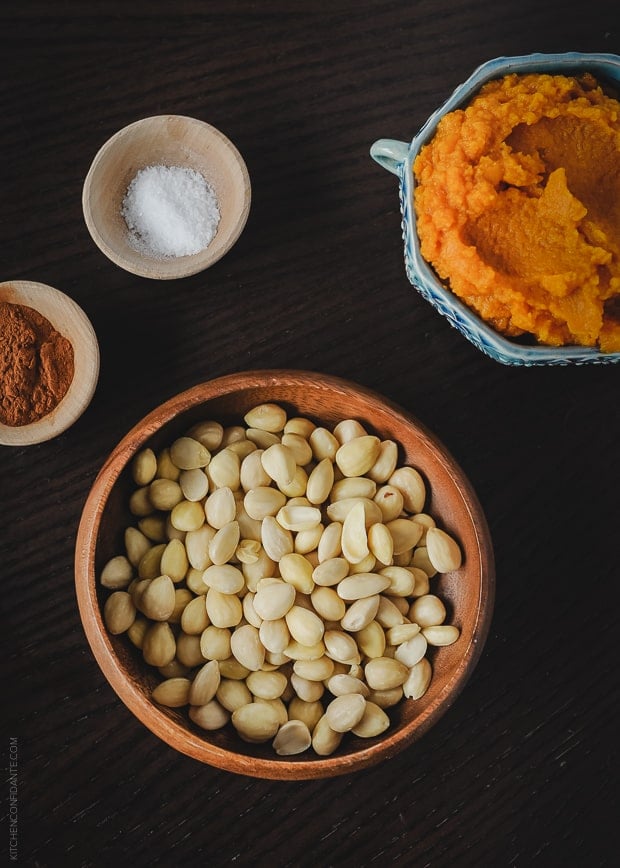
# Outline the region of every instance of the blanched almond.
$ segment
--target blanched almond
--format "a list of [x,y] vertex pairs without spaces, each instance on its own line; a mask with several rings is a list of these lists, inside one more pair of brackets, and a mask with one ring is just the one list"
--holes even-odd
[[327,560],[338,557],[341,553],[341,543],[342,523],[337,521],[331,521],[325,528],[318,543],[317,552],[319,563],[322,563]]
[[346,610],[346,604],[338,595],[333,587],[326,587],[316,586],[311,593],[311,602],[316,612],[323,618],[328,621],[339,621],[344,617]]
[[237,596],[233,594],[225,594],[210,586],[206,596],[206,605],[207,613],[212,624],[217,627],[227,628],[236,626],[241,620],[243,614],[241,602]]
[[374,497],[374,501],[379,507],[382,514],[382,521],[386,523],[399,517],[403,511],[404,507],[404,499],[400,490],[390,485],[384,485],[379,489]]
[[282,434],[281,444],[291,451],[294,457],[296,464],[300,466],[304,466],[310,463],[313,458],[312,450],[306,438],[298,434],[289,432]]
[[149,484],[155,476],[157,471],[157,460],[154,451],[149,448],[145,448],[136,454],[131,465],[133,481],[139,486],[144,486]]
[[287,685],[287,677],[281,672],[274,671],[270,672],[258,671],[253,671],[248,676],[246,680],[246,684],[254,696],[266,700],[272,700],[281,697]]
[[324,686],[321,681],[305,679],[294,671],[290,678],[290,683],[299,698],[307,702],[312,702],[319,701],[323,695],[324,691]]
[[245,582],[242,572],[237,568],[230,564],[215,565],[215,564],[204,570],[203,579],[207,585],[225,595],[234,595],[240,592],[244,586]]
[[208,523],[212,527],[218,530],[236,519],[237,506],[233,492],[231,488],[227,486],[223,486],[218,488],[209,495],[206,501],[204,509]]
[[296,553],[306,555],[315,556],[318,561],[317,548],[322,537],[324,529],[324,525],[320,523],[311,528],[297,532],[294,539],[294,549]]
[[371,701],[367,701],[362,718],[352,729],[353,734],[359,737],[368,738],[376,737],[386,731],[390,724],[390,720],[387,714],[378,705]]
[[384,690],[402,686],[408,677],[409,671],[407,666],[395,659],[384,657],[371,659],[365,666],[365,675],[367,683],[372,690]]
[[103,615],[106,626],[110,633],[117,635],[122,633],[128,630],[134,622],[136,615],[136,609],[130,594],[125,591],[116,591],[108,597],[105,604]]
[[252,743],[259,743],[268,741],[274,737],[280,726],[278,714],[274,708],[267,704],[261,703],[250,703],[238,708],[232,713],[231,722],[243,740]]
[[208,704],[215,696],[221,680],[219,666],[217,660],[211,660],[199,669],[192,682],[189,691],[188,699],[190,704],[198,706],[202,706]]
[[384,630],[378,622],[375,620],[355,634],[355,640],[359,649],[365,657],[372,659],[381,657],[385,654],[386,646],[386,639]]
[[212,731],[220,729],[226,725],[230,718],[230,714],[217,700],[213,700],[203,706],[190,707],[189,712],[189,717],[195,724],[208,731]]
[[412,699],[419,699],[425,694],[430,684],[432,676],[432,668],[430,663],[426,657],[424,657],[410,669],[408,677],[403,686],[403,691],[405,696]]
[[379,595],[373,595],[362,599],[358,599],[350,605],[340,622],[343,629],[349,632],[356,632],[361,630],[368,626],[374,619],[378,610],[380,599]]
[[[134,570],[132,564],[127,557],[120,555],[109,560],[104,567],[101,573],[100,581],[103,586],[112,590],[121,590],[126,588],[130,583],[134,575]],[[143,553],[150,548],[150,545],[140,532],[136,531],[142,538],[146,540],[148,547]],[[133,530],[131,527],[126,530]]]
[[335,436],[326,428],[319,426],[312,431],[309,438],[309,442],[316,460],[320,461],[327,458],[334,462],[335,457],[340,445]]
[[343,738],[343,734],[333,729],[330,725],[326,713],[317,722],[312,734],[312,746],[315,752],[320,756],[327,756],[333,753],[339,746]]
[[376,619],[381,626],[387,629],[403,623],[404,619],[403,615],[397,607],[392,599],[384,595],[381,595],[378,609]]
[[206,569],[211,563],[208,551],[209,544],[216,532],[214,528],[204,523],[201,527],[194,531],[187,532],[184,542],[184,546],[187,558],[192,568],[202,570]]
[[148,618],[155,621],[167,621],[174,610],[175,602],[175,591],[173,581],[166,575],[161,575],[151,581],[141,594],[139,598],[138,606],[143,613]]
[[378,522],[371,525],[367,532],[369,550],[379,562],[387,566],[392,564],[394,551],[394,543],[393,538],[385,524]]
[[177,530],[185,532],[198,530],[204,524],[205,520],[204,510],[201,503],[189,501],[184,499],[174,506],[170,515],[170,521],[173,527]]
[[385,483],[391,476],[396,468],[398,457],[398,448],[396,443],[391,440],[385,440],[380,443],[380,448],[378,456],[374,464],[368,471],[368,476],[377,483]]
[[367,435],[367,431],[359,421],[354,419],[348,418],[337,423],[333,430],[333,434],[340,444],[343,444],[355,438],[358,438]]
[[255,428],[274,433],[282,431],[286,425],[287,419],[286,411],[281,407],[274,403],[264,403],[254,407],[245,414],[244,419],[249,428]]
[[152,699],[159,704],[174,708],[181,707],[188,704],[188,699],[191,683],[186,677],[177,677],[168,679],[160,683],[152,692]]
[[174,583],[179,583],[184,579],[189,567],[189,564],[185,544],[178,539],[172,539],[166,546],[162,554],[160,565],[162,574],[169,576]]
[[366,697],[369,695],[369,689],[367,684],[359,678],[343,673],[339,673],[330,677],[328,681],[328,688],[334,697],[351,693],[359,693]]
[[238,667],[240,667],[244,674],[234,679],[224,674],[225,670],[224,663],[229,661],[225,661],[220,664],[221,681],[216,693],[216,699],[227,711],[232,712],[252,702],[252,695],[243,679],[249,674],[248,670],[243,667],[233,658],[232,662]]
[[343,522],[351,510],[361,501],[364,507],[365,523],[367,528],[374,523],[382,521],[382,514],[380,509],[374,501],[367,498],[351,497],[340,500],[330,503],[326,510],[328,518],[333,522]]
[[189,470],[197,468],[202,468],[209,464],[211,457],[209,450],[200,442],[190,437],[182,437],[175,440],[170,449],[170,457],[175,466],[181,470]]
[[191,501],[199,501],[206,497],[209,487],[209,481],[207,476],[201,468],[182,471],[179,478],[179,483],[185,499]]
[[326,630],[323,638],[325,649],[325,654],[333,660],[344,663],[349,663],[360,662],[360,656],[358,647],[356,642],[352,637],[342,630]]
[[409,615],[410,619],[418,624],[423,628],[443,624],[446,616],[446,610],[444,604],[436,595],[430,594],[426,594],[414,600],[409,610]]
[[316,426],[311,420],[304,417],[293,417],[288,419],[283,430],[285,434],[292,433],[297,434],[307,440],[309,439]]
[[292,451],[280,443],[277,443],[265,450],[261,457],[261,462],[265,471],[276,484],[285,486],[291,483],[295,477],[297,465]]
[[324,503],[328,498],[332,489],[334,481],[334,476],[333,463],[330,458],[325,458],[318,463],[312,470],[308,478],[306,489],[306,494],[310,502],[316,505]]
[[456,626],[450,625],[440,625],[438,626],[431,626],[423,628],[422,632],[428,643],[433,646],[447,646],[452,644],[457,641],[460,635],[460,631]]
[[385,592],[386,596],[397,597],[408,597],[412,594],[415,584],[415,580],[411,571],[404,567],[390,566],[381,569],[380,574],[388,578],[390,583]]
[[337,586],[337,593],[344,601],[352,601],[379,594],[389,587],[390,583],[390,579],[385,576],[374,573],[368,572],[349,576],[341,580]]
[[279,510],[286,504],[286,496],[277,489],[265,486],[261,486],[247,492],[244,498],[244,506],[246,511],[250,518],[261,521],[268,516],[275,516]]
[[288,721],[280,727],[273,741],[273,747],[276,753],[281,756],[287,756],[296,755],[303,752],[309,748],[313,739],[307,725],[303,721],[294,719]]
[[164,478],[155,478],[148,487],[148,497],[150,502],[155,509],[166,511],[170,510],[183,499],[183,493],[181,487],[176,481]]
[[[127,558],[133,567],[137,567],[144,554],[148,551],[152,544],[148,537],[139,528],[127,527],[124,535],[124,539]],[[158,541],[163,541],[163,538]]]
[[266,553],[273,561],[277,562],[286,554],[294,553],[294,543],[291,531],[284,528],[279,524],[274,516],[267,515],[263,520],[261,531],[261,539],[262,545]]
[[227,487],[234,491],[240,486],[240,475],[241,459],[239,455],[232,450],[226,448],[214,455],[207,468],[207,475],[215,488]]
[[325,712],[328,723],[332,730],[343,733],[351,730],[359,723],[363,716],[366,705],[366,699],[359,693],[349,693],[338,696],[331,701]]
[[293,605],[295,601],[295,586],[277,578],[267,578],[259,580],[253,602],[254,609],[260,618],[267,620],[276,620],[284,617]]
[[167,665],[174,659],[176,651],[176,644],[174,635],[169,625],[165,622],[156,622],[149,627],[144,636],[141,650],[145,661],[153,666],[159,667]]
[[396,646],[405,642],[417,635],[421,630],[420,624],[415,623],[403,623],[389,628],[386,632],[386,640],[389,645]]
[[287,505],[279,510],[275,518],[281,526],[288,530],[296,532],[312,529],[320,524],[321,520],[321,511],[315,507],[309,506],[305,506]]
[[234,657],[244,666],[251,671],[256,671],[260,669],[264,662],[265,656],[265,649],[260,640],[258,630],[250,624],[246,624],[237,628],[232,634],[231,639],[231,650]]
[[429,559],[435,569],[440,573],[444,573],[459,569],[462,561],[462,554],[459,546],[453,538],[445,532],[438,528],[434,527],[427,530],[426,537],[426,547]]
[[313,660],[297,660],[293,665],[294,672],[303,678],[312,681],[324,681],[332,676],[334,669],[334,662],[326,656]]
[[286,614],[285,618],[290,634],[295,641],[304,646],[314,646],[322,640],[324,632],[324,623],[320,617],[314,612],[298,605],[293,605]]
[[316,566],[313,571],[312,576],[314,583],[319,586],[330,587],[336,585],[349,574],[349,565],[345,558],[335,557],[324,561]]
[[330,501],[333,503],[337,501],[352,498],[358,498],[373,499],[376,493],[376,484],[373,480],[363,477],[346,477],[334,483],[330,493]]
[[364,505],[362,501],[358,501],[344,519],[341,538],[342,552],[345,559],[351,564],[356,564],[362,561],[369,553],[368,540],[366,529]]
[[392,536],[393,544],[393,554],[396,555],[403,553],[415,547],[421,538],[423,531],[422,526],[408,519],[402,518],[398,518],[389,522],[385,525]]
[[211,420],[206,420],[195,425],[188,431],[188,435],[201,443],[212,453],[219,448],[222,442],[223,436],[223,426],[219,422]]
[[397,647],[395,653],[395,659],[403,663],[406,667],[410,668],[417,664],[425,655],[427,650],[427,640],[421,631]]
[[287,648],[291,642],[290,634],[284,617],[272,620],[263,620],[259,629],[259,638],[268,653],[277,654],[282,654]]
[[247,492],[255,488],[269,486],[271,479],[264,469],[262,463],[262,459],[263,449],[257,449],[244,458],[241,464],[240,471],[240,484],[244,491]]
[[209,556],[213,564],[217,566],[226,565],[234,556],[240,540],[240,528],[237,521],[231,521],[218,530],[209,543]]
[[400,491],[403,497],[404,503],[404,508],[411,513],[419,513],[423,511],[426,495],[426,487],[423,479],[419,472],[414,468],[407,466],[396,469],[389,479],[387,483]]
[[293,552],[284,555],[279,562],[279,569],[282,579],[300,592],[306,594],[311,593],[315,585],[313,578],[313,568],[312,564],[304,555],[297,552]]
[[336,454],[335,461],[344,476],[351,477],[363,476],[373,465],[377,459],[380,451],[380,441],[378,437],[371,435],[363,435],[347,441],[340,446]]

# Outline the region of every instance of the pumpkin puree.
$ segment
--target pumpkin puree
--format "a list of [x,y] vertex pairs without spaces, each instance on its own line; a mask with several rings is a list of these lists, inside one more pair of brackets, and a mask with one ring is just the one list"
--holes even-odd
[[620,351],[620,102],[604,93],[590,74],[576,78],[557,75],[513,74],[485,85],[465,110],[455,110],[442,118],[432,141],[421,150],[414,163],[416,186],[414,198],[422,254],[455,294],[499,331],[511,337],[529,332],[542,344],[598,346],[604,351]]

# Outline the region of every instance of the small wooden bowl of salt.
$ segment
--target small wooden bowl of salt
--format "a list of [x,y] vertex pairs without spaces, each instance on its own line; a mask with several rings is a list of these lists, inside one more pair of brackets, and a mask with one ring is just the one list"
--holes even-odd
[[109,139],[95,156],[84,183],[82,202],[86,224],[95,243],[112,262],[131,273],[154,279],[174,279],[193,275],[211,266],[228,252],[240,236],[248,216],[251,198],[250,180],[244,160],[230,140],[214,127],[197,119],[173,114],[142,119],[122,129]]

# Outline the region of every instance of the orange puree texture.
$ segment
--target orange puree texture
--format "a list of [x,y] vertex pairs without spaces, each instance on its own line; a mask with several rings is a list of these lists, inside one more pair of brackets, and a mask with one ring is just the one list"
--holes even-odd
[[443,117],[431,142],[422,149],[413,164],[416,183],[414,199],[422,255],[456,294],[496,329],[510,337],[530,333],[542,344],[598,346],[604,351],[620,351],[620,103],[604,93],[589,73],[576,78],[558,75],[513,74],[487,84],[464,110],[456,110]]

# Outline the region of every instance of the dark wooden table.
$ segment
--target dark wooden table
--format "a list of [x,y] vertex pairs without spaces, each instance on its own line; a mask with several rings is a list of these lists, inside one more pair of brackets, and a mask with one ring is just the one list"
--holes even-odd
[[[361,2],[76,2],[5,2],[0,9],[1,140],[0,278],[46,281],[74,297],[91,319],[101,343],[101,375],[94,401],[76,425],[55,440],[32,448],[0,448],[0,568],[4,639],[4,766],[18,752],[18,861],[33,866],[273,865],[278,866],[590,866],[617,863],[618,525],[618,369],[613,367],[507,368],[483,356],[415,293],[404,272],[396,180],[370,161],[369,145],[380,136],[409,140],[433,109],[480,63],[492,57],[541,50],[619,51],[618,12],[600,0],[572,9],[564,0]],[[269,367],[301,368],[338,374],[378,390],[417,416],[441,438],[471,478],[489,520],[497,559],[497,601],[490,635],[477,670],[455,705],[426,736],[395,759],[356,775],[313,782],[280,783],[244,778],[199,764],[162,744],[127,711],[100,673],[83,635],[74,593],[73,554],[76,529],[88,490],[106,456],[131,425],[165,399],[199,382],[233,371]],[[149,282],[114,267],[92,243],[81,216],[81,187],[92,158],[108,136],[135,119],[158,113],[188,114],[224,130],[245,156],[254,189],[248,226],[234,249],[208,272],[178,282]],[[2,856],[9,858],[9,782],[3,795]]]

